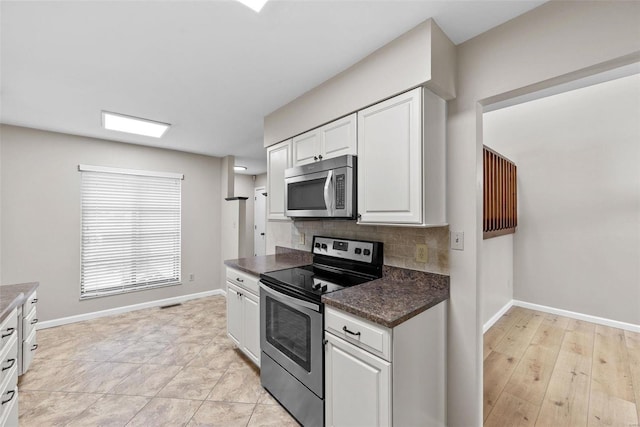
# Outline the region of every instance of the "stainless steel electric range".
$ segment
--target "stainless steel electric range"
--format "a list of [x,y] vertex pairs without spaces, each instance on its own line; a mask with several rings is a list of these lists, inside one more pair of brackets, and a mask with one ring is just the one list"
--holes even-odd
[[324,426],[324,352],[323,348],[324,306],[321,300],[322,295],[373,280],[382,276],[383,252],[383,243],[314,236],[312,246],[313,264],[306,266],[275,271],[260,275],[260,293],[261,377],[262,386],[276,399],[305,427]]

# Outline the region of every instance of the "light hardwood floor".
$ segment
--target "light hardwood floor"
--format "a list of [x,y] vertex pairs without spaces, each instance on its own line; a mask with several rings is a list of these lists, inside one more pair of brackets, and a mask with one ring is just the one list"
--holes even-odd
[[518,307],[513,307],[484,334],[484,426],[538,426],[542,427],[607,426],[640,427],[640,334]]
[[30,369],[19,381],[19,427],[66,426],[236,426],[299,426],[288,413],[261,387],[258,369],[236,349],[226,335],[226,300],[222,295],[185,302],[181,305],[165,309],[153,308],[38,331],[38,351]]

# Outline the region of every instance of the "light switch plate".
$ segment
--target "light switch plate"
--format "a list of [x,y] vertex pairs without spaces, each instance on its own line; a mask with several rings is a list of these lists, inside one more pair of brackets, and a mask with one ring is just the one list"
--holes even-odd
[[303,233],[299,233],[299,239],[298,244],[300,245],[304,245],[305,243],[305,234]]
[[450,243],[451,249],[456,250],[464,250],[464,232],[458,231],[454,231],[450,232]]

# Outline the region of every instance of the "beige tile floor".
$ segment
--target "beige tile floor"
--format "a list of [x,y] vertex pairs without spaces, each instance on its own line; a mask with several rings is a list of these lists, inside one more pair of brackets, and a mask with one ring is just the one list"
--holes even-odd
[[224,297],[216,296],[186,302],[178,306],[164,309],[152,308],[38,331],[38,350],[29,371],[19,379],[19,426],[211,426],[298,426],[297,422],[261,387],[258,369],[237,350],[226,335],[226,303]]

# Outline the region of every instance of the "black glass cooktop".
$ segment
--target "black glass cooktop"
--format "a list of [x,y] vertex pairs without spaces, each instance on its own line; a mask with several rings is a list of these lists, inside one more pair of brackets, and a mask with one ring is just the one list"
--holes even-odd
[[322,294],[339,290],[349,286],[361,284],[375,279],[375,277],[357,274],[341,270],[329,269],[312,265],[305,266],[280,270],[267,273],[261,275],[261,279],[267,284],[281,288],[286,288],[296,294],[319,301]]

